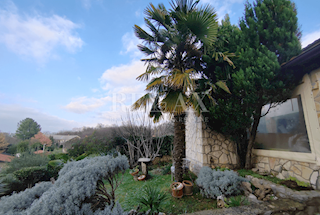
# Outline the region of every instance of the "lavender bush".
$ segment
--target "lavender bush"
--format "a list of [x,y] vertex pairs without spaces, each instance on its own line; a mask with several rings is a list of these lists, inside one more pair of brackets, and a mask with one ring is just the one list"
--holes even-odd
[[235,172],[231,170],[219,171],[221,170],[212,170],[211,168],[207,167],[202,167],[200,171],[200,173],[196,181],[197,185],[200,187],[201,193],[202,195],[207,197],[208,198],[217,198],[217,196],[223,195],[227,196],[240,194],[241,190],[240,188],[242,180],[243,181],[247,181],[245,178],[241,177]]
[[[91,214],[95,215],[110,214],[123,214],[125,213],[118,204],[114,204],[114,190],[120,183],[118,172],[123,172],[129,167],[127,158],[124,156],[119,156],[115,158],[111,156],[99,156],[101,157],[86,158],[80,161],[75,161],[69,162],[60,170],[58,180],[53,184],[48,184],[51,182],[43,182],[32,188],[0,199],[0,214],[11,215],[11,214],[20,215],[31,214],[35,215],[40,214],[52,215],[61,214]],[[109,204],[103,208],[95,209],[91,201],[95,194],[98,180],[106,179],[114,189],[105,194],[108,196]]]

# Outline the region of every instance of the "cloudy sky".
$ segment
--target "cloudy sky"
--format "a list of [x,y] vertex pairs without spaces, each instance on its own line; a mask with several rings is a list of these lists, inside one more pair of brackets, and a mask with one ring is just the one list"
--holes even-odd
[[[133,34],[133,24],[143,25],[143,11],[148,5],[151,0],[57,0],[53,1],[41,0],[0,0],[0,132],[15,132],[18,122],[28,117],[32,118],[42,126],[42,131],[55,132],[85,126],[95,126],[99,123],[110,125],[120,122],[121,115],[125,115],[125,111],[143,92],[145,83],[139,83],[135,79],[138,75],[144,72],[145,66],[138,60],[143,57],[135,47],[139,42]],[[320,0],[294,0],[297,6],[299,22],[302,28],[303,34],[302,45],[305,46],[320,37],[320,20],[318,16],[320,5]],[[202,0],[202,2],[211,4],[215,7],[220,20],[228,12],[233,24],[237,24],[243,13],[245,0]],[[152,0],[154,4],[163,3],[169,8],[168,0]]]

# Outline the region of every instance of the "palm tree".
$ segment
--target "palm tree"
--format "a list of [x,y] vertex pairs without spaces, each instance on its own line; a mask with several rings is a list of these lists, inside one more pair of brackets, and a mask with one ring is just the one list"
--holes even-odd
[[[135,102],[131,108],[135,109],[151,107],[149,116],[156,122],[163,116],[162,113],[167,113],[174,118],[174,152],[173,156],[175,164],[175,180],[182,181],[183,172],[182,169],[182,159],[185,155],[185,126],[184,121],[187,108],[192,107],[200,116],[201,108],[199,104],[200,99],[199,95],[195,92],[199,80],[205,78],[202,72],[204,64],[202,60],[202,56],[207,48],[212,47],[217,37],[217,31],[218,27],[215,10],[209,5],[198,7],[199,1],[187,0],[174,0],[170,2],[171,8],[169,11],[161,3],[156,7],[151,3],[145,11],[145,23],[148,28],[147,32],[135,24],[134,28],[136,36],[144,42],[138,48],[148,57],[142,60],[148,65],[145,73],[136,78],[141,81],[145,81],[149,82],[146,87],[147,93]],[[209,92],[213,92],[216,86],[208,82],[204,82],[209,86],[206,95],[210,97]],[[223,82],[219,81],[217,85],[228,91],[227,87]]]

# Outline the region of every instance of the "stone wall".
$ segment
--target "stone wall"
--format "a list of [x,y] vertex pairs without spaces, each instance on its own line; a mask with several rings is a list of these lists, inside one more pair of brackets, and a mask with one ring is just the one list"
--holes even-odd
[[259,171],[272,173],[272,174],[281,179],[285,179],[291,176],[296,178],[301,181],[310,183],[314,189],[320,189],[320,178],[319,174],[320,166],[315,165],[317,164],[289,160],[277,158],[261,156],[254,156],[253,161],[254,167],[258,168]]
[[186,127],[186,156],[190,163],[190,170],[196,174],[198,174],[202,166],[210,166],[213,168],[218,167],[222,167],[235,168],[237,164],[236,153],[233,141],[230,140],[226,137],[216,132],[212,131],[205,125],[204,120],[200,117],[196,117],[192,111],[187,114]]

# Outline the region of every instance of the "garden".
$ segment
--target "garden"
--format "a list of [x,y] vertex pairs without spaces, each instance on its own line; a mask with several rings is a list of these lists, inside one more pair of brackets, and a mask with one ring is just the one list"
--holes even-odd
[[[270,0],[256,0],[254,4],[247,3],[245,7],[245,16],[240,20],[239,26],[231,25],[228,15],[218,24],[216,13],[210,5],[200,6],[198,1],[175,0],[170,3],[171,9],[167,10],[162,3],[155,7],[152,3],[145,9],[145,30],[139,26],[134,26],[135,35],[143,42],[137,47],[147,56],[144,60],[147,65],[146,71],[136,78],[141,81],[147,81],[146,94],[137,100],[132,106],[132,110],[145,109],[142,114],[128,111],[127,116],[119,126],[87,128],[82,131],[62,132],[58,135],[77,135],[81,138],[73,142],[67,153],[63,153],[58,143],[40,132],[41,128],[33,119],[28,118],[20,122],[16,135],[20,142],[9,146],[7,153],[15,156],[0,173],[0,214],[91,214],[95,215],[110,214],[173,214],[192,213],[204,210],[222,210],[242,206],[270,204],[286,192],[297,192],[286,189],[292,185],[297,190],[313,189],[309,185],[294,178],[282,180],[271,174],[261,174],[252,171],[252,152],[263,105],[283,102],[289,97],[296,84],[291,73],[281,74],[279,65],[302,52],[300,44],[295,5],[286,0],[280,0],[275,3]],[[183,162],[186,157],[185,138],[185,118],[188,109],[192,109],[198,117],[208,118],[207,125],[213,130],[228,136],[234,141],[237,154],[238,167],[233,170],[217,166],[213,169],[207,166],[202,167],[198,175],[193,174]],[[165,121],[165,116],[169,116],[169,120]],[[272,23],[266,26],[262,23]],[[33,129],[28,128],[32,123]]]

